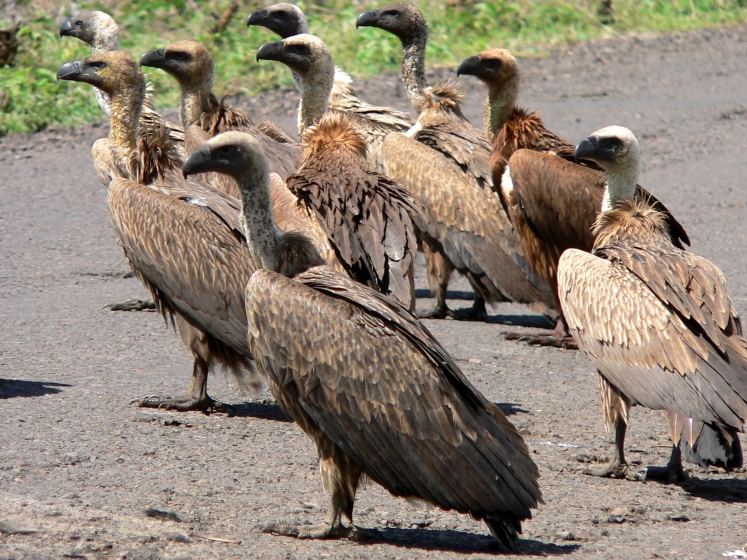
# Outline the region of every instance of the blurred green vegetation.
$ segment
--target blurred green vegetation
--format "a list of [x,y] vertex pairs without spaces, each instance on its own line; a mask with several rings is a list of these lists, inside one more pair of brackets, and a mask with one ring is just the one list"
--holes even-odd
[[[523,54],[542,53],[554,46],[637,31],[671,31],[738,23],[747,20],[747,0],[613,0],[614,21],[605,26],[597,13],[602,0],[527,0],[461,1],[419,3],[431,26],[427,65],[454,65],[461,59],[490,46],[502,46]],[[137,57],[144,51],[187,37],[204,42],[215,57],[217,94],[250,94],[292,82],[284,66],[270,63],[256,64],[254,56],[259,45],[276,39],[270,31],[245,25],[247,14],[264,4],[243,0],[236,15],[222,33],[213,33],[217,19],[230,4],[230,0],[197,1],[192,0],[128,0],[80,1],[79,9],[102,9],[111,14],[120,25],[120,45]],[[59,37],[57,31],[63,15],[53,2],[20,0],[20,7],[26,18],[18,34],[20,49],[12,66],[0,68],[0,135],[18,131],[36,131],[52,126],[67,126],[101,119],[101,113],[88,86],[81,84],[56,81],[56,69],[65,61],[86,57],[89,48],[76,39]],[[395,37],[378,29],[355,29],[356,14],[383,4],[355,1],[332,0],[320,2],[298,2],[309,18],[311,31],[326,39],[338,64],[356,77],[368,77],[387,70],[396,70],[400,61],[400,47]],[[159,106],[176,106],[178,98],[177,84],[161,71],[149,71]]]

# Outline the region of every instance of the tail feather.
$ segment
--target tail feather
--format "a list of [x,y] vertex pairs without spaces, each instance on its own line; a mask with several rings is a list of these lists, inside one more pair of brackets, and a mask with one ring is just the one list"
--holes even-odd
[[684,461],[702,466],[717,466],[729,471],[743,466],[743,455],[738,433],[736,429],[729,427],[719,426],[711,424],[704,424],[694,443],[690,444],[687,437],[681,437],[679,443]]
[[483,518],[491,533],[499,542],[503,546],[510,549],[514,548],[518,541],[518,536],[521,532],[521,522],[519,518],[511,515],[490,515]]

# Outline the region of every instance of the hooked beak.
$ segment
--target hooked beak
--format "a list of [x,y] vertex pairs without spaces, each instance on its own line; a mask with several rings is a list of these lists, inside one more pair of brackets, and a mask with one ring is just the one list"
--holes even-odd
[[157,68],[164,68],[166,60],[165,53],[164,49],[156,49],[154,50],[148,51],[143,54],[139,62],[140,66],[145,66]]
[[457,76],[466,75],[477,75],[477,72],[480,67],[481,61],[480,56],[474,55],[464,60],[459,66],[457,70]]
[[209,147],[203,146],[196,151],[189,155],[182,165],[182,172],[185,179],[189,176],[198,173],[206,172],[212,170],[209,168],[212,161],[210,155]]
[[258,63],[261,60],[270,60],[281,61],[283,60],[282,55],[284,49],[284,45],[282,41],[276,41],[276,42],[264,44],[258,50],[256,54],[256,59]]
[[372,10],[363,13],[358,16],[356,20],[356,28],[363,27],[375,27],[377,26],[380,14],[380,10]]
[[57,80],[83,81],[78,79],[83,75],[83,66],[81,61],[71,61],[60,66],[57,72]]
[[267,20],[269,13],[267,9],[261,9],[251,13],[246,22],[247,26],[258,25],[263,26]]
[[59,36],[73,36],[73,24],[71,20],[67,19],[61,25],[59,29]]
[[598,138],[591,136],[581,141],[577,146],[574,155],[574,159],[577,161],[584,159],[593,159],[599,146]]

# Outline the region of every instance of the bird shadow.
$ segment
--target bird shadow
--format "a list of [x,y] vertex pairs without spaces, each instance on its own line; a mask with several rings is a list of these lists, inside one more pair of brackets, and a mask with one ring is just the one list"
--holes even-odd
[[375,535],[368,540],[362,541],[363,545],[384,544],[406,548],[417,548],[432,551],[472,554],[478,553],[487,554],[515,554],[537,556],[562,555],[570,554],[581,546],[576,544],[558,545],[530,539],[523,539],[519,541],[514,549],[507,549],[500,546],[494,538],[484,535],[476,535],[467,531],[415,528],[386,528],[377,530]]
[[[449,299],[459,300],[474,301],[475,297],[474,292],[466,291],[447,291],[446,298]],[[421,289],[416,289],[415,292],[416,298],[423,299],[430,299],[434,297],[433,293],[428,288],[423,288]]]
[[14,379],[6,379],[0,378],[0,399],[5,399],[17,397],[35,397],[62,392],[62,387],[70,387],[70,384],[50,382],[46,381],[34,381]]
[[747,479],[723,478],[725,479],[705,479],[690,477],[681,487],[690,495],[711,501],[715,501],[729,503],[747,503]]
[[529,414],[530,412],[529,410],[522,408],[518,403],[498,402],[493,403],[499,408],[504,415],[508,416],[513,415],[518,413],[522,413]]
[[521,327],[544,329],[552,329],[556,326],[550,319],[541,315],[531,314],[527,314],[507,315],[504,314],[500,315],[489,315],[486,322],[492,324],[498,324]]
[[293,422],[277,403],[267,400],[260,401],[249,401],[239,404],[231,405],[228,411],[228,416],[233,417],[244,417],[281,422]]

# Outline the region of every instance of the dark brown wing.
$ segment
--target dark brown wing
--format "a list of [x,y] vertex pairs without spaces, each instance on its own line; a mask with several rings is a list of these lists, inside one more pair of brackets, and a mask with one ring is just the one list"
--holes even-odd
[[672,248],[659,250],[630,247],[606,247],[599,251],[605,258],[575,250],[565,251],[560,260],[558,278],[560,300],[569,328],[581,349],[590,356],[605,379],[631,400],[653,409],[665,410],[698,420],[731,426],[741,430],[747,420],[747,341],[737,334],[737,319],[726,293],[722,275],[718,269],[706,260]]
[[288,187],[301,203],[317,216],[325,229],[339,261],[352,278],[384,293],[391,294],[407,309],[414,305],[413,263],[417,248],[414,228],[410,215],[418,212],[411,198],[406,191],[385,177],[349,164],[338,172],[316,170],[312,161],[310,166],[304,167],[301,172],[288,178]]
[[286,391],[295,391],[306,421],[314,425],[360,466],[367,475],[396,495],[419,498],[481,518],[489,516],[503,517],[516,521],[530,517],[530,511],[541,499],[537,484],[538,472],[520,435],[494,404],[490,403],[473,388],[448,354],[418,320],[391,299],[324,267],[318,267],[301,274],[296,281],[262,269],[254,274],[247,288],[250,345],[260,368]]

